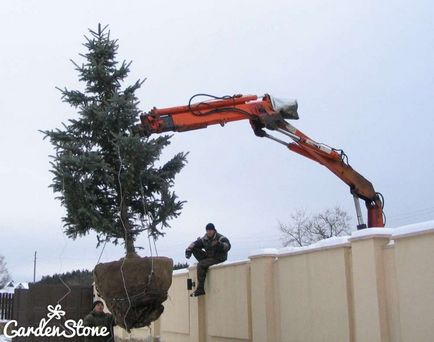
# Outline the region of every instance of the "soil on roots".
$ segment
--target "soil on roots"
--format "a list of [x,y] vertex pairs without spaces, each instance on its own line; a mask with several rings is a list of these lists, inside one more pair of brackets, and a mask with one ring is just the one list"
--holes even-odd
[[115,320],[117,325],[129,331],[133,328],[138,328],[148,326],[154,321],[158,319],[164,310],[162,303],[167,299],[167,294],[172,282],[173,260],[166,257],[133,257],[107,263],[102,263],[97,265],[94,270],[95,285],[98,293],[105,301],[108,308],[112,314]]

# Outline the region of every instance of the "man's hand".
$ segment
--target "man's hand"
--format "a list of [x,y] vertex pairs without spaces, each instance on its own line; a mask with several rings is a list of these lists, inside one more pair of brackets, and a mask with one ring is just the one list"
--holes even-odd
[[211,242],[211,245],[214,247],[219,245],[220,243],[220,241],[216,240],[215,240]]
[[185,256],[188,260],[190,258],[192,254],[192,250],[187,248],[185,251]]

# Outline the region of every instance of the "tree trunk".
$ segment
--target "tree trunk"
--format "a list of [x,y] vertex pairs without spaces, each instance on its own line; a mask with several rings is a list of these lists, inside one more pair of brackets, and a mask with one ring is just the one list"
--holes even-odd
[[131,234],[127,233],[126,236],[125,244],[126,252],[126,258],[138,257],[138,255],[135,250],[134,241],[133,236],[132,238]]
[[124,244],[126,251],[126,258],[137,257],[139,257],[138,256],[135,250],[134,241],[134,237],[130,230],[132,230],[131,229],[128,218],[127,211],[127,206],[123,200],[121,210],[121,219],[123,226],[125,230]]

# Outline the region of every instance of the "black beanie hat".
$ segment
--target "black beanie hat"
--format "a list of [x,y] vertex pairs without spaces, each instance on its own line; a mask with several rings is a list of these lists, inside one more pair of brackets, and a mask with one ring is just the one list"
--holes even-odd
[[212,223],[208,223],[206,226],[206,230],[216,230],[214,224]]
[[98,304],[103,304],[104,306],[104,304],[101,300],[97,300],[93,302],[92,310],[96,308],[94,307]]

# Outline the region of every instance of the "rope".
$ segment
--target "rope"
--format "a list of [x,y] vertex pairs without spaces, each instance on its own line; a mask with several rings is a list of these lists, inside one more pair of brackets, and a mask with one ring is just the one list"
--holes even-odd
[[108,241],[108,240],[107,238],[103,246],[102,250],[98,259],[97,264],[99,264],[103,253],[106,245]]
[[[58,304],[68,296],[72,291],[71,289],[66,282],[62,279],[61,274],[61,273],[63,266],[62,261],[63,255],[65,251],[67,245],[67,241],[63,235],[64,240],[64,244],[60,255],[59,257],[60,261],[60,266],[58,278],[67,289],[68,290],[66,294],[57,301],[57,305]],[[65,195],[65,186],[64,175],[62,175],[62,193],[64,197]]]
[[[152,277],[154,274],[154,260],[150,238],[151,234],[149,220],[147,219],[151,216],[147,209],[147,207],[144,194],[144,188],[141,176],[140,179],[140,187],[141,197],[143,208],[143,215],[141,219],[142,230],[143,229],[148,229],[148,241],[151,258],[151,271],[148,277],[148,288],[150,284],[151,283]],[[147,228],[145,228],[145,220],[147,224]],[[154,245],[155,243],[155,237],[153,237],[154,241]],[[152,216],[151,219],[153,219]]]
[[58,277],[59,279],[62,283],[68,290],[68,291],[62,298],[57,301],[57,305],[58,304],[69,295],[72,291],[70,287],[69,287],[67,283],[66,284],[60,276]]
[[[150,240],[151,236],[149,220],[145,219],[151,216],[147,209],[143,188],[142,180],[140,177],[140,186],[141,197],[144,213],[141,220],[142,228],[148,229],[148,241],[151,257],[151,271],[148,277],[148,281],[147,288],[150,284],[154,273],[154,260],[151,241]],[[128,328],[126,318],[132,307],[132,300],[147,294],[146,287],[142,293],[131,296],[128,292],[124,271],[124,267],[126,258],[123,258],[122,264],[120,270],[124,289],[127,296],[126,298],[118,298],[108,299],[111,301],[128,301],[128,308],[124,316],[124,326]],[[119,169],[117,174],[118,186],[119,184],[120,199],[119,208],[121,213],[124,199],[123,194],[123,190],[121,176],[123,165],[123,161],[119,145],[117,145],[117,149],[119,161]],[[59,273],[58,277],[61,282],[68,290],[57,302],[57,305],[66,298],[72,291],[70,287],[62,278]],[[127,241],[128,233],[122,214],[120,214],[120,221],[125,232],[125,244]],[[99,264],[108,241],[110,240],[106,239],[98,259],[97,264]],[[60,273],[62,268],[62,256],[66,247],[67,243],[65,240],[65,244],[62,249],[60,257]],[[156,255],[158,256],[158,253],[156,245],[156,239],[153,235],[153,242]],[[65,182],[63,176],[62,185],[62,193],[65,194]]]
[[[125,277],[123,271],[124,266],[126,258],[123,259],[121,267],[121,273],[124,289],[127,296],[126,298],[113,298],[109,300],[114,301],[121,301],[128,300],[128,308],[124,316],[124,326],[128,328],[126,318],[132,306],[132,300],[140,296],[147,294],[147,289],[150,285],[154,274],[154,261],[150,239],[151,234],[149,230],[150,225],[147,219],[151,216],[147,209],[144,192],[144,189],[141,177],[140,178],[140,187],[141,197],[143,208],[143,215],[141,219],[141,223],[143,230],[148,229],[148,241],[150,250],[151,258],[151,271],[148,277],[148,283],[146,288],[142,292],[132,296],[130,296],[127,289]],[[118,174],[118,181],[120,193],[120,209],[122,212],[123,199],[123,195],[121,177],[121,173],[123,165],[122,157],[121,155],[119,146],[117,146],[118,150],[118,157],[120,162]],[[128,233],[124,222],[123,221],[122,215],[120,215],[120,219],[125,232],[125,244],[126,242]],[[155,236],[154,241],[155,251],[156,249]]]
[[[118,175],[118,180],[120,195],[120,202],[119,206],[120,212],[120,220],[125,232],[125,243],[127,243],[128,233],[122,218],[123,193],[122,186],[121,177],[121,173],[123,165],[123,163],[120,151],[119,145],[117,145],[119,161],[120,161]],[[120,270],[124,288],[125,292],[127,296],[129,305],[127,310],[124,316],[124,325],[127,329],[129,327],[128,326],[126,322],[126,317],[128,314],[131,308],[131,301],[128,292],[124,275],[123,270],[126,258],[124,256]]]
[[156,255],[158,258],[158,252],[156,244],[156,238],[155,237],[153,238],[155,253],[156,251]]

